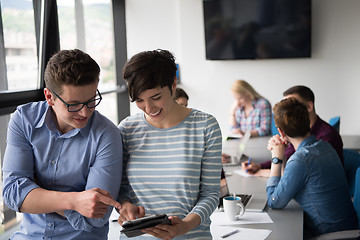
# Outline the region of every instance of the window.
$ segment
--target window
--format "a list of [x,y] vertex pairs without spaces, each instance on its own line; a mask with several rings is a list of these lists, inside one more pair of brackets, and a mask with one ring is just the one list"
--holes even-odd
[[7,70],[7,87],[0,90],[26,90],[38,88],[37,74],[38,72],[38,66],[35,31],[34,12],[32,1],[25,1],[1,0],[1,11],[3,22],[3,27],[5,51]]
[[116,89],[116,82],[114,62],[114,39],[112,19],[112,6],[110,0],[105,0],[79,1],[72,0],[68,1],[58,1],[59,28],[60,36],[60,49],[70,49],[77,48],[82,50],[89,54],[99,64],[101,69],[100,78],[99,89],[103,96],[103,101],[96,109],[109,118],[116,124],[118,123],[116,93],[108,94]]

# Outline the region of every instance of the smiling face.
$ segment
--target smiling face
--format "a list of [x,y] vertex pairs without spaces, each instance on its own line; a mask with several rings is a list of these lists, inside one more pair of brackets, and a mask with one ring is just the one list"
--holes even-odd
[[[58,127],[59,131],[64,134],[75,128],[82,128],[86,126],[89,119],[94,112],[95,108],[89,108],[85,105],[80,111],[74,112],[69,112],[65,104],[48,89],[46,87],[44,91],[46,100],[51,107],[55,114]],[[92,99],[96,96],[98,84],[96,81],[95,83],[83,86],[64,85],[62,93],[58,94],[65,102],[69,104],[78,103],[82,103]]]
[[[137,107],[145,113],[145,117],[148,122],[153,126],[161,128],[168,123],[175,103],[173,99],[173,95],[168,87],[162,87],[164,88],[157,87],[159,88],[155,88],[146,90],[139,95],[138,99],[135,100]],[[173,93],[176,87],[176,82],[173,87]]]

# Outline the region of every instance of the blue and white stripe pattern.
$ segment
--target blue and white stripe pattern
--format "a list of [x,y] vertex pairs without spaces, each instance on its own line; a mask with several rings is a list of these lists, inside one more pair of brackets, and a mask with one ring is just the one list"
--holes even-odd
[[[218,205],[221,167],[221,154],[222,144],[220,128],[215,118],[208,114],[193,109],[186,119],[179,124],[171,128],[165,129],[156,128],[147,123],[143,113],[131,116],[122,121],[119,126],[123,138],[124,154],[124,173],[118,200],[130,199],[134,204],[144,206],[146,215],[161,213],[177,216],[183,218],[190,213],[199,214],[202,223],[196,228],[186,234],[174,239],[211,239],[209,217]],[[155,239],[149,235],[143,235],[136,239]],[[121,239],[127,239],[122,234]]]

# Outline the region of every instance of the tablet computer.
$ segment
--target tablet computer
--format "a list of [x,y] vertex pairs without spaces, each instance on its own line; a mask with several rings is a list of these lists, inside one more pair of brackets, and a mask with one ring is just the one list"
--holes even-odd
[[152,215],[141,218],[136,219],[127,221],[122,224],[123,229],[120,231],[123,233],[129,238],[138,236],[144,234],[141,230],[147,228],[154,227],[160,224],[164,224],[171,225],[171,221],[168,218],[166,214],[155,214],[157,215]]

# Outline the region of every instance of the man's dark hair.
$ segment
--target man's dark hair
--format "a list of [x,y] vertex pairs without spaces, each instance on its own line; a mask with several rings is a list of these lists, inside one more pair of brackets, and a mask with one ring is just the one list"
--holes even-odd
[[293,138],[298,137],[303,137],[310,132],[310,122],[309,115],[307,109],[305,105],[294,98],[290,97],[282,100],[273,107],[274,117],[275,122],[276,126],[282,130],[286,135]]
[[91,84],[99,81],[100,68],[96,61],[89,56],[89,55],[78,49],[74,49],[72,50],[62,50],[53,55],[49,60],[46,67],[44,75],[44,80],[47,88],[48,88],[60,95],[63,91],[62,86],[65,85],[81,86]]
[[177,67],[176,69],[175,58],[169,51],[165,50],[157,49],[159,50],[141,52],[133,56],[125,65],[123,71],[123,79],[127,82],[129,95],[132,102],[137,100],[140,94],[148,89],[168,87],[172,93],[172,86],[175,80],[176,73]]
[[297,85],[290,88],[283,92],[283,96],[285,97],[289,95],[295,94],[299,95],[302,99],[306,101],[310,101],[314,103],[315,103],[315,98],[314,94],[311,89],[305,86],[301,85]]

